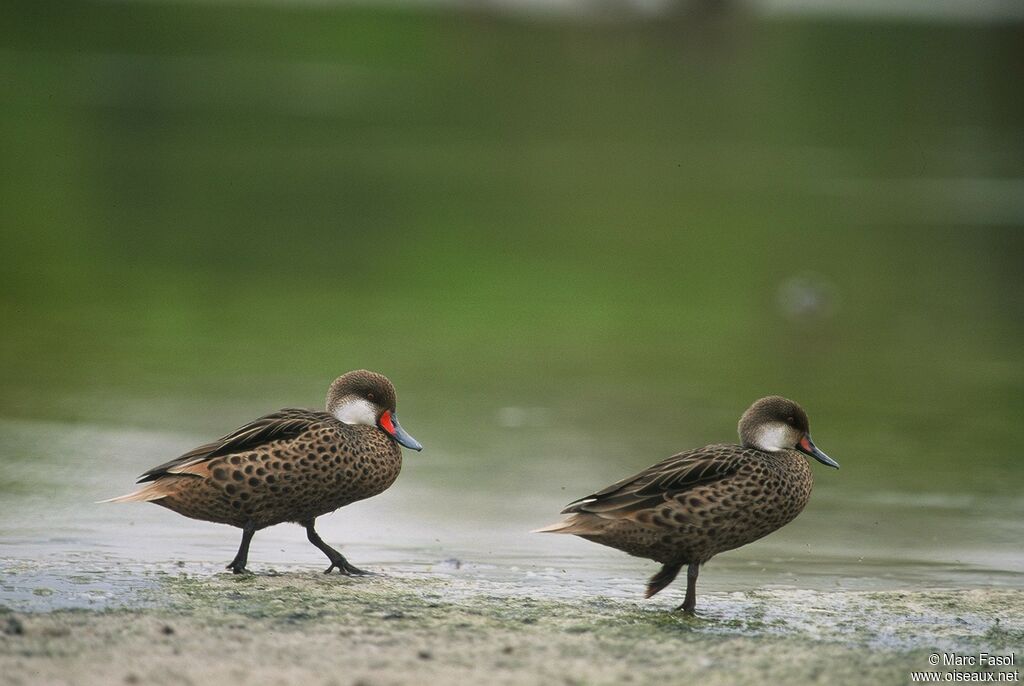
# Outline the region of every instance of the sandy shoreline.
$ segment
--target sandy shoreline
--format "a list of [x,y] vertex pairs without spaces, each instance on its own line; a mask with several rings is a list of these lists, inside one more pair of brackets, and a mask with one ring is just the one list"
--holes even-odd
[[209,683],[362,685],[495,683],[518,684],[679,683],[699,678],[705,685],[778,681],[790,683],[908,683],[910,670],[929,670],[927,658],[934,651],[1009,653],[1024,642],[1024,591],[1015,589],[944,591],[875,592],[772,590],[703,595],[703,615],[692,619],[666,611],[670,605],[598,597],[563,601],[529,596],[521,587],[423,575],[387,576],[354,579],[292,572],[272,575],[169,575],[142,589],[135,607],[0,613],[0,675],[7,684],[205,684]]

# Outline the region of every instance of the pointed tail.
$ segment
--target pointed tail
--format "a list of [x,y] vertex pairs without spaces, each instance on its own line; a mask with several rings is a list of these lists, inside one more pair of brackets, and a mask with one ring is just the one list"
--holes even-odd
[[587,513],[574,513],[563,520],[539,529],[531,531],[531,533],[558,533],[580,535],[596,535],[602,531],[608,521]]
[[530,531],[530,533],[569,533],[566,529],[572,525],[569,522],[564,520],[535,530]]
[[148,484],[132,493],[104,500],[96,501],[99,503],[147,502],[161,499],[169,495],[168,485],[156,481]]

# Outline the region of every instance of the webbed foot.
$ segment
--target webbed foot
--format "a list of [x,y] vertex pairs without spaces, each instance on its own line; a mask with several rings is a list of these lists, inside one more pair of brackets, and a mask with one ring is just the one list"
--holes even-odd
[[323,573],[328,574],[337,569],[342,575],[351,576],[361,576],[370,575],[371,573],[356,567],[348,562],[345,558],[339,555],[337,559],[331,558],[331,565]]

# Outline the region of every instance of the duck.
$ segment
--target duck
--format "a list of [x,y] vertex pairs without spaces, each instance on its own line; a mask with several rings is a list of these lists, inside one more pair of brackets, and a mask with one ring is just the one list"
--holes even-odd
[[799,515],[809,501],[814,478],[807,457],[838,470],[840,464],[817,447],[812,440],[807,413],[798,403],[775,394],[755,401],[741,416],[738,426],[740,444],[714,444],[680,453],[569,504],[561,513],[567,518],[535,532],[574,535],[663,565],[646,586],[646,598],[652,597],[673,582],[684,566],[688,569],[685,601],[675,610],[694,615],[696,606],[696,586],[700,567],[717,554],[749,544],[781,528]]
[[247,573],[249,546],[256,532],[279,523],[294,522],[305,528],[309,542],[325,554],[330,562],[325,574],[337,569],[342,575],[362,575],[368,573],[351,564],[341,553],[323,541],[314,527],[317,517],[386,491],[398,477],[402,464],[402,447],[420,452],[423,446],[404,430],[397,419],[395,386],[383,374],[361,369],[345,373],[330,384],[326,399],[326,412],[289,407],[260,417],[216,440],[197,447],[142,474],[136,482],[143,485],[132,493],[102,501],[111,503],[150,502],[190,518],[235,526],[243,531],[237,554],[226,568],[237,574]]

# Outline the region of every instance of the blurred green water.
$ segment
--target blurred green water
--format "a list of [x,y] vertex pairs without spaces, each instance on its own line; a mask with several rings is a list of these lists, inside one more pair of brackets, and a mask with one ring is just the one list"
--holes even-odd
[[[459,456],[471,472],[516,460],[560,458],[622,474],[686,447],[731,439],[739,412],[761,394],[784,393],[808,407],[819,444],[843,462],[842,488],[1019,495],[1024,473],[1017,442],[1024,401],[1022,258],[1024,254],[1024,150],[1019,76],[1024,56],[1016,27],[767,21],[744,17],[607,25],[539,24],[472,13],[151,3],[14,3],[0,29],[2,292],[0,414],[214,433],[283,404],[315,404],[333,376],[353,367],[379,368],[398,383],[403,422],[429,448]],[[540,417],[512,432],[502,417]]]

